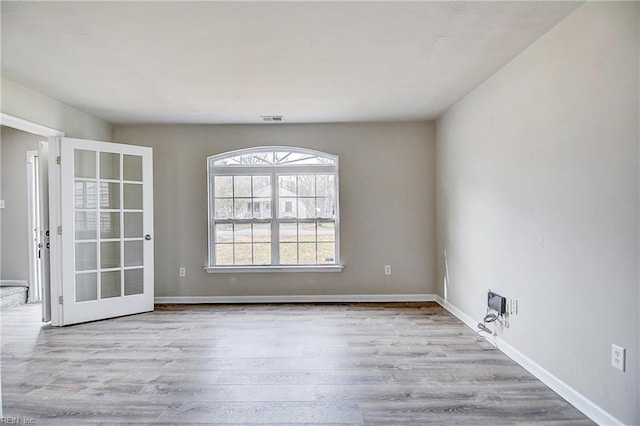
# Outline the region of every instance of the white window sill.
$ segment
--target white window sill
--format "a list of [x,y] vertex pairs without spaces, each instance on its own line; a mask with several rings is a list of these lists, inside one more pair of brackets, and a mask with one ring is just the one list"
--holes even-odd
[[235,267],[237,266],[221,267],[205,267],[204,269],[209,273],[269,273],[294,272],[298,273],[309,272],[341,272],[345,266],[341,265],[313,265],[311,266],[243,266]]

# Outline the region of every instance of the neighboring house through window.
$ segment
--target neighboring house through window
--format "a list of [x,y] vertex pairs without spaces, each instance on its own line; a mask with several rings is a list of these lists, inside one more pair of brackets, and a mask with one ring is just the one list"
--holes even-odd
[[219,154],[208,158],[209,192],[209,272],[270,268],[300,269],[314,267],[320,270],[339,265],[338,163],[338,156],[306,149],[286,147],[261,147]]

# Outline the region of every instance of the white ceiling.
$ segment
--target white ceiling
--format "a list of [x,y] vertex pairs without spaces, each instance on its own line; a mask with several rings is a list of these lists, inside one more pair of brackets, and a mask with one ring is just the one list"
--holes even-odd
[[579,5],[574,2],[194,2],[1,2],[2,76],[113,123],[171,122],[194,123],[261,123],[260,115],[283,115],[285,122],[326,122],[433,119],[472,90]]

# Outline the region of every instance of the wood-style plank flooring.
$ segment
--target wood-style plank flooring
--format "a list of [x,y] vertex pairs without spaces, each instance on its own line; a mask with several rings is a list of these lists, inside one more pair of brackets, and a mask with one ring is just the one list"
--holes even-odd
[[39,304],[17,307],[1,313],[2,360],[1,373],[4,416],[28,417],[40,425],[111,424],[290,424],[515,425],[579,425],[594,424],[581,413],[499,351],[477,343],[475,333],[436,304],[301,304],[275,305],[160,305],[155,312],[60,328],[40,324]]

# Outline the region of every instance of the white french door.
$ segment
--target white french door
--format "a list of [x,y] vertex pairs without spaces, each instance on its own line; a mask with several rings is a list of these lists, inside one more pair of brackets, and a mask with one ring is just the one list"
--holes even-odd
[[62,280],[61,299],[52,303],[61,303],[61,325],[65,325],[149,311],[154,309],[153,246],[153,193],[152,148],[86,140],[62,138],[60,145],[60,171],[61,229],[51,231],[61,233],[62,256],[61,271]]

